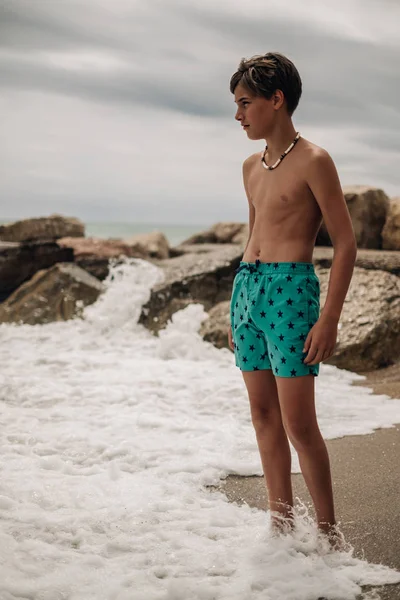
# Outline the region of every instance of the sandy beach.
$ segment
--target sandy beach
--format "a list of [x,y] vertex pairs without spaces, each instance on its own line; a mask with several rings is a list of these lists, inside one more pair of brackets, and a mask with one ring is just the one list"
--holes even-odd
[[[400,513],[399,491],[400,487],[399,457],[400,449],[400,414],[399,425],[388,429],[380,429],[369,435],[348,436],[326,441],[330,457],[337,519],[346,538],[355,548],[354,555],[373,563],[381,563],[400,570],[400,537],[399,533]],[[256,476],[248,477],[229,476],[219,489],[225,492],[229,500],[240,504],[244,502],[265,511],[268,506],[266,490],[263,477]],[[389,367],[368,373],[360,373],[366,376],[366,380],[357,382],[352,385],[363,385],[372,389],[375,394],[386,394],[393,398],[400,398],[400,362]],[[315,516],[310,496],[301,474],[292,474],[294,496],[299,498],[309,507],[311,515]],[[382,600],[400,600],[400,584],[374,588]]]

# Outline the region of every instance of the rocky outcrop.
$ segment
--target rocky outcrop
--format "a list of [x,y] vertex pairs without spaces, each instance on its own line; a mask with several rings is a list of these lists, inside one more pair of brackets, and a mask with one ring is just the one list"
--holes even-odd
[[139,321],[152,331],[157,332],[165,326],[173,313],[193,302],[201,302],[207,311],[220,302],[230,297],[235,270],[242,257],[241,249],[236,244],[212,245],[213,252],[193,253],[188,253],[178,257],[152,262],[164,270],[165,280],[152,289],[150,299],[143,307]]
[[[355,266],[370,270],[382,270],[400,276],[400,251],[391,251],[364,249],[358,249]],[[327,268],[331,266],[334,254],[334,249],[331,247],[315,247],[313,255],[313,262],[318,266]]]
[[400,250],[400,197],[391,199],[385,224],[382,231],[382,248],[389,250]]
[[155,258],[164,259],[169,258],[170,254],[169,242],[165,235],[161,232],[157,231],[153,231],[153,232],[135,235],[123,241],[139,253],[143,253],[149,258]]
[[70,217],[65,217],[57,214],[53,214],[48,217],[26,219],[3,225],[0,225],[0,240],[14,242],[49,241],[68,236],[75,237],[81,237],[85,235],[85,228],[83,223],[78,219]]
[[[382,249],[382,230],[384,226],[389,208],[389,199],[383,190],[366,186],[347,186],[343,188],[344,196],[348,207],[352,222],[358,248]],[[317,236],[316,244],[324,246],[333,246],[323,221]]]
[[[338,340],[334,355],[327,362],[352,371],[361,371],[375,369],[393,364],[400,356],[400,278],[387,272],[376,270],[366,270],[355,267],[353,277],[344,304],[339,325]],[[319,274],[321,283],[321,307],[324,304],[328,286],[329,270],[321,270]]]
[[249,228],[247,224],[234,222],[218,222],[209,229],[193,235],[189,238],[183,241],[181,245],[204,244],[226,244],[230,243],[245,244],[248,238]]
[[74,258],[72,249],[68,248],[61,248],[56,242],[36,243],[28,243],[22,244],[14,242],[0,242],[0,303],[6,298],[24,282],[30,279],[38,270],[48,268],[59,262],[73,262]]
[[84,306],[93,303],[104,289],[103,284],[75,264],[67,263],[59,263],[48,269],[39,271],[28,281],[23,284],[4,302],[0,306],[0,323],[23,323],[32,325],[41,324],[57,321],[64,321],[81,315]]
[[[400,279],[392,274],[377,270],[369,271],[356,267],[343,308],[339,324],[337,345],[333,356],[326,362],[348,370],[358,372],[376,369],[392,364],[400,358]],[[199,334],[219,348],[228,347],[229,309],[230,301],[223,301],[209,310],[209,318],[202,322]],[[330,269],[315,268],[320,281],[321,297],[321,309],[325,303],[328,287]]]
[[125,256],[147,259],[149,258],[148,253],[144,247],[131,246],[127,242],[120,239],[84,238],[76,238],[66,237],[58,240],[58,244],[62,247],[72,249],[75,263],[100,280],[104,280],[107,276],[109,272],[109,260]]

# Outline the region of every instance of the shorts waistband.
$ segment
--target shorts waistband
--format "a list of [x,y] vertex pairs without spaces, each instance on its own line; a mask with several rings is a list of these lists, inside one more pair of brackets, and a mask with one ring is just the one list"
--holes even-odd
[[247,270],[251,273],[255,272],[262,273],[290,273],[294,274],[299,273],[313,273],[315,272],[313,263],[303,262],[262,262],[257,259],[255,262],[251,262],[241,261],[239,267],[235,270],[236,274],[244,269]]

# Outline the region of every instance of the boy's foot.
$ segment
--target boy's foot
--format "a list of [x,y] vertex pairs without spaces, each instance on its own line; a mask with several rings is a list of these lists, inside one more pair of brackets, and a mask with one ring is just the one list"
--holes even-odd
[[331,551],[340,552],[348,552],[352,547],[345,539],[344,534],[340,530],[337,524],[326,527],[319,527],[319,531],[323,538],[327,540]]
[[292,517],[288,516],[278,515],[276,512],[271,515],[271,525],[270,527],[271,533],[274,537],[282,534],[285,535],[294,531],[294,521]]

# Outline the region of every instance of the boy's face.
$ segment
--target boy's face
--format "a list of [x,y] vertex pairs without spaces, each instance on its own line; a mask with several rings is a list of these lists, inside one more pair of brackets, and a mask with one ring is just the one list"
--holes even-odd
[[237,111],[234,118],[239,121],[244,128],[249,138],[253,140],[265,139],[272,127],[276,114],[273,97],[269,100],[264,97],[255,96],[245,87],[239,83],[236,87],[234,94],[237,105]]

